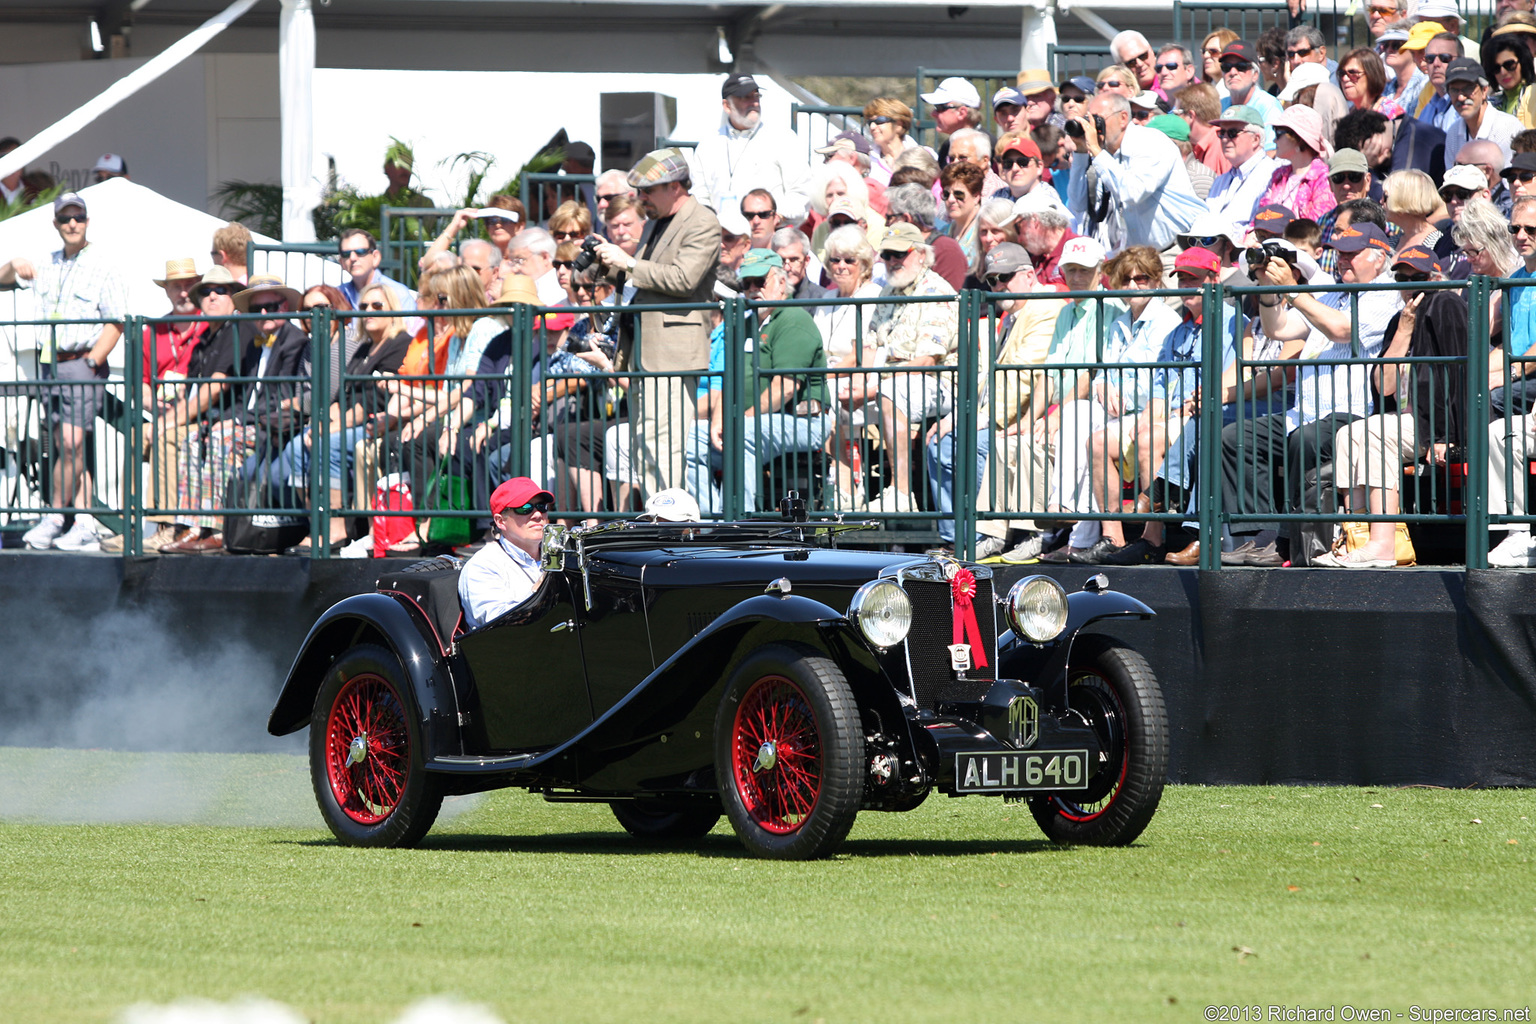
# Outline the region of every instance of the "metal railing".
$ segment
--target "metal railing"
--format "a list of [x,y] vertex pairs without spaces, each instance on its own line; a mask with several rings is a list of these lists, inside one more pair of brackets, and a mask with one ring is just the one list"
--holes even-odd
[[[783,491],[800,490],[816,513],[868,516],[884,523],[886,543],[932,541],[939,524],[953,524],[956,551],[973,553],[978,534],[1037,519],[1108,524],[1198,524],[1202,568],[1217,569],[1223,531],[1362,520],[1458,532],[1469,568],[1486,565],[1489,526],[1532,523],[1523,499],[1536,442],[1526,439],[1525,403],[1507,398],[1497,416],[1489,411],[1490,310],[1533,282],[1477,277],[1463,283],[1173,289],[1151,293],[1153,302],[1198,300],[1202,321],[1153,357],[1120,358],[1115,317],[1138,292],[991,294],[723,303],[537,310],[526,306],[431,313],[428,337],[450,316],[476,317],[481,357],[409,379],[333,370],[334,346],[310,342],[305,373],[281,377],[235,374],[219,382],[241,398],[219,418],[167,419],[167,400],[214,379],[141,380],[146,326],[211,318],[127,318],[124,377],[67,385],[102,389],[115,402],[96,423],[92,492],[73,506],[50,503],[49,408],[63,385],[31,375],[0,383],[11,479],[2,512],[10,523],[45,512],[93,512],[123,524],[125,554],[139,554],[145,516],[196,522],[249,514],[304,518],[311,538],[328,538],[334,517],[431,521],[483,521],[490,489],[502,478],[533,473],[554,485],[558,517],[603,519],[634,514],[641,493],[660,484],[689,487],[712,517],[770,515]],[[1261,470],[1244,453],[1265,437],[1263,417],[1341,394],[1339,380],[1406,374],[1395,393],[1428,404],[1427,430],[1462,445],[1442,459],[1419,459],[1429,439],[1414,440],[1409,458],[1383,448],[1374,484],[1400,495],[1396,509],[1347,508],[1344,490],[1303,486],[1317,464],[1365,466],[1343,419],[1338,434],[1316,431]],[[1464,292],[1468,324],[1466,352],[1386,357],[1360,348],[1361,303],[1376,292]],[[1354,344],[1335,354],[1251,355],[1229,304],[1301,292],[1332,293],[1350,318]],[[721,312],[716,362],[645,371],[645,313],[698,317]],[[1024,361],[996,303],[1078,303],[1079,324],[1044,361]],[[763,365],[772,318],[795,308],[820,315],[835,355],[803,366]],[[954,325],[949,355],[935,364],[889,362],[882,345],[905,334],[877,329],[892,318],[928,316],[927,323]],[[598,319],[592,337],[604,357],[552,351],[542,315],[566,311]],[[365,315],[321,309],[277,318],[307,323],[311,338],[332,338]],[[411,480],[414,508],[375,507],[376,480],[393,472]],[[1181,497],[1155,513],[1135,513],[1123,501],[1161,478]],[[617,317],[631,317],[635,339],[628,367],[607,354]],[[1502,505],[1489,507],[1489,446],[1503,449]],[[1524,380],[1525,359],[1494,348],[1506,381]],[[696,410],[712,401],[722,408],[718,445]],[[6,324],[14,336],[58,328],[63,322],[35,320]],[[1119,396],[1115,415],[1089,408],[1113,387]],[[1251,386],[1254,400],[1236,400],[1226,389]],[[258,314],[227,318],[236,324],[275,317]],[[1274,392],[1258,401],[1260,379]],[[1276,483],[1258,487],[1260,470]]]
[[457,209],[435,207],[431,208],[386,206],[382,209],[379,245],[381,253],[380,270],[387,276],[414,288],[419,275],[419,260],[442,230],[440,224],[451,222]]

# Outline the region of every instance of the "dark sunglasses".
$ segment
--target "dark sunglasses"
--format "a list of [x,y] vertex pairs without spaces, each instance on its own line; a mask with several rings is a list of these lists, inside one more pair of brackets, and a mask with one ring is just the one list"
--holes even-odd
[[219,283],[214,285],[209,285],[201,286],[200,290],[203,295],[214,294],[227,296],[232,293],[231,287]]
[[[487,226],[508,225],[512,225],[517,222],[508,218],[498,217],[489,217],[485,219]],[[609,196],[610,201],[620,193],[613,196]]]
[[387,308],[385,304],[376,301],[369,303],[360,303],[358,309],[361,311],[383,311]]
[[1251,62],[1245,61],[1226,61],[1221,63],[1221,69],[1223,74],[1229,73],[1235,71],[1242,73],[1246,73],[1252,71],[1254,66]]
[[900,261],[905,259],[909,251],[883,250],[880,253],[880,258],[883,262]]
[[263,304],[251,303],[248,308],[249,312],[254,314],[275,313],[283,310],[284,304],[282,301],[277,301]]
[[1299,142],[1299,137],[1291,130],[1281,127],[1276,127],[1272,130],[1277,143],[1280,139],[1288,137]]
[[1341,171],[1330,175],[1329,180],[1336,184],[1342,184],[1346,183],[1357,185],[1363,183],[1366,177],[1365,172],[1349,171]]
[[74,215],[64,215],[56,218],[55,222],[61,225],[71,223],[87,223],[88,217],[83,214],[76,214]]
[[374,251],[374,247],[363,247],[365,248],[342,249],[339,254],[342,259],[365,256]]
[[1440,196],[1447,202],[1455,201],[1460,202],[1464,202],[1472,198],[1473,192],[1459,187],[1452,186],[1441,189]]
[[1297,49],[1289,49],[1285,52],[1288,58],[1293,59],[1304,57],[1314,51],[1317,47],[1308,47]]
[[1394,272],[1394,280],[1399,283],[1422,283],[1430,280],[1430,275],[1420,272]]
[[1027,166],[1034,161],[1034,158],[1020,155],[1010,154],[1000,159],[1000,167],[1004,170],[1009,170]]
[[1128,58],[1124,61],[1128,65],[1152,62],[1153,57],[1153,53],[1149,50],[1139,55]]
[[449,304],[449,297],[445,294],[440,293],[436,295],[436,300],[440,308],[447,308]]
[[1390,41],[1379,44],[1377,48],[1378,53],[1396,53],[1400,51],[1402,45],[1400,41]]
[[829,255],[826,259],[827,266],[843,264],[850,265],[855,265],[859,262],[856,257],[842,256],[833,256]]
[[1222,139],[1230,141],[1235,140],[1247,129],[1231,128],[1218,129],[1217,135]]
[[879,115],[869,119],[866,123],[872,125],[879,125],[895,123],[895,119],[884,115]]
[[948,103],[932,107],[932,110],[936,113],[946,112],[961,109],[965,109],[965,105],[956,103]]
[[760,210],[758,211],[743,211],[744,217],[750,220],[766,219],[770,219],[777,216],[776,212],[771,210]]
[[1519,180],[1522,183],[1528,183],[1536,178],[1536,171],[1524,170],[1507,169],[1501,172],[1501,176],[1507,181]]
[[578,231],[555,231],[550,234],[556,241],[578,239],[584,237],[582,233]]
[[1437,62],[1448,64],[1458,58],[1453,54],[1444,54],[1426,55],[1424,59],[1426,63],[1432,64]]
[[1509,233],[1514,237],[1525,233],[1536,237],[1536,225],[1511,224],[1508,228]]
[[1173,72],[1178,70],[1184,65],[1178,61],[1160,63],[1155,65],[1155,69],[1161,71]]
[[1124,83],[1116,79],[1110,79],[1099,83],[1100,88],[1108,88],[1113,89],[1126,87]]
[[941,191],[941,198],[948,199],[963,200],[969,198],[970,194],[965,190],[955,189]]
[[1519,62],[1515,59],[1500,62],[1495,66],[1500,70],[1506,72],[1513,72],[1520,68]]
[[1129,279],[1130,283],[1144,287],[1152,283],[1153,279],[1150,275],[1142,274],[1133,274]]
[[1005,292],[1009,290],[1009,283],[1015,274],[997,274],[985,277],[985,283],[989,290],[995,292]]
[[503,508],[503,512],[510,512],[516,515],[524,516],[529,515],[536,511],[548,514],[553,506],[551,502],[543,501],[525,503],[520,506]]
[[574,261],[554,261],[552,265],[555,269],[564,268],[570,268],[574,269],[575,265]]
[[1217,235],[1211,236],[1184,236],[1188,238],[1190,247],[1195,247],[1209,249],[1213,249],[1222,242],[1227,240],[1225,236]]

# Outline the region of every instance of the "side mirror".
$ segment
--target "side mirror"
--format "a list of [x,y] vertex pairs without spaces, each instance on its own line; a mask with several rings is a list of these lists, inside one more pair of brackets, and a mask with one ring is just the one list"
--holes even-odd
[[545,528],[541,548],[541,568],[545,573],[564,571],[565,544],[568,527],[549,523]]

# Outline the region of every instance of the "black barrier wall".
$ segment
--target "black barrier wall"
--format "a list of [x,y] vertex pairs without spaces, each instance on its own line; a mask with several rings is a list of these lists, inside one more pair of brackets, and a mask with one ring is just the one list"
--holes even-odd
[[[1146,654],[1162,683],[1173,728],[1171,780],[1182,783],[1491,786],[1536,784],[1536,574],[1514,571],[1219,571],[1151,567],[1104,571],[1114,586],[1145,601],[1160,613],[1152,621],[1110,620],[1096,627],[1121,637]],[[344,596],[368,590],[391,562],[278,559],[128,559],[0,554],[0,652],[0,745],[227,752],[303,750],[304,734],[276,740],[265,733],[266,717],[300,642],[319,613]],[[1093,569],[1052,569],[1050,574],[1075,591]],[[999,592],[1033,568],[1001,568]]]

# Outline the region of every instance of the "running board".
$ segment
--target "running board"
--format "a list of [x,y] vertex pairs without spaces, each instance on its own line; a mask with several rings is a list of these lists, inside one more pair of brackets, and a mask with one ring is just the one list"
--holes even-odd
[[434,758],[426,764],[426,770],[436,772],[474,774],[489,770],[514,769],[526,766],[534,762],[541,755],[529,753],[503,756],[441,756]]

